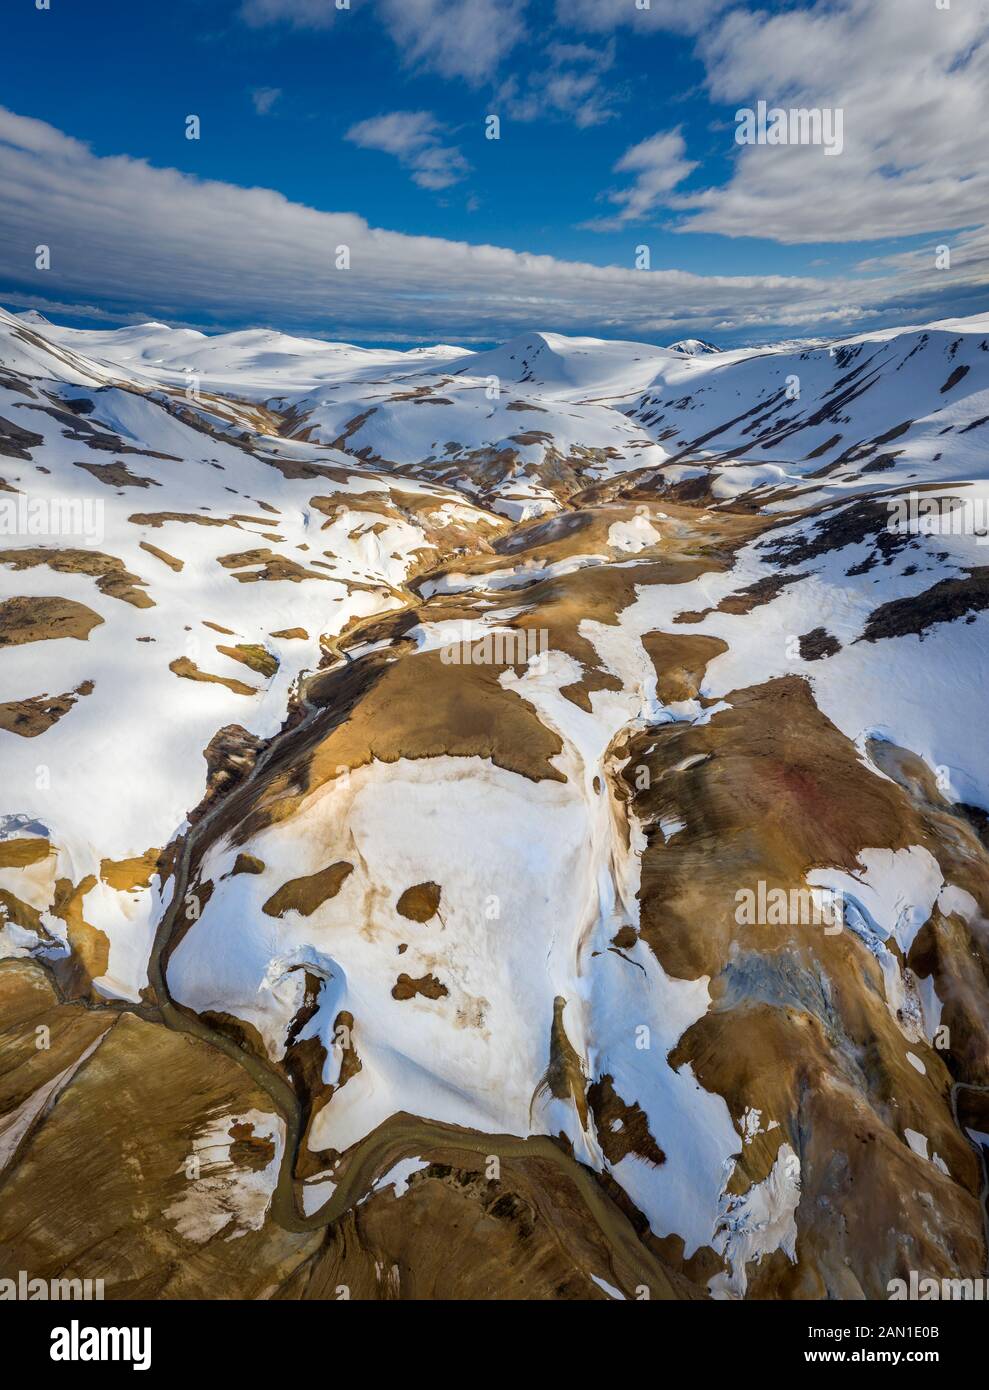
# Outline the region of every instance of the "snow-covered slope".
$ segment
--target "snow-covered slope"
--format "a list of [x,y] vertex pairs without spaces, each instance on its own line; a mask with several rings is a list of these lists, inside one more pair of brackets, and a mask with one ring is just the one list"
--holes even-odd
[[721,497],[760,488],[759,502],[770,502],[765,489],[799,484],[804,502],[843,491],[981,477],[983,472],[985,418],[989,411],[989,318],[972,318],[955,324],[861,337],[813,348],[729,354],[691,361],[692,373],[663,369],[629,412],[673,457],[694,471],[691,476],[709,475],[712,494]]
[[[488,1293],[750,1297],[880,1297],[903,1263],[953,1277],[983,1268],[983,1090],[989,1083],[985,923],[989,918],[989,739],[981,713],[989,672],[989,320],[972,319],[777,350],[697,351],[532,332],[490,351],[371,351],[261,331],[211,337],[158,324],[86,333],[0,313],[0,952],[0,1006],[61,1020],[61,1049],[28,1086],[0,1077],[0,1162],[8,1162],[9,1230],[0,1216],[0,1248],[16,1248],[65,1141],[120,1172],[118,1206],[87,1207],[102,1170],[80,1165],[78,1224],[44,1229],[30,1255],[38,1266],[82,1263],[102,1231],[120,1290],[137,1268],[172,1292],[205,1294],[229,1239],[252,1252],[225,1276],[246,1293],[354,1284],[371,1297]],[[134,1120],[125,1052],[149,1079],[156,1147],[169,1162],[121,1163],[110,1139]],[[217,1149],[217,1167],[186,1181],[186,1156]],[[342,1252],[322,1231],[361,1209]],[[84,1116],[110,1109],[115,1122],[92,1134]]]
[[[54,600],[66,605],[68,641],[39,619],[38,640],[6,639],[0,678],[6,783],[15,792],[16,812],[47,826],[73,880],[98,873],[101,860],[123,860],[169,843],[206,790],[203,751],[221,727],[236,724],[265,740],[283,726],[303,672],[314,668],[335,638],[354,622],[404,604],[402,585],[424,563],[484,542],[505,524],[450,491],[403,479],[400,490],[330,450],[230,427],[208,403],[112,377],[67,347],[50,346],[0,322],[0,363],[20,366],[20,375],[0,381],[0,447],[4,453],[5,525],[0,550],[9,589],[30,619]],[[119,964],[112,948],[103,986],[133,999],[146,984],[146,961],[125,948]],[[39,734],[58,767],[59,796],[34,782]],[[101,928],[101,911],[87,899],[90,922]],[[70,707],[58,715],[51,701]]]
[[349,376],[415,369],[424,365],[445,364],[467,354],[465,349],[442,345],[403,352],[387,349],[368,349],[316,339],[303,339],[261,328],[210,336],[195,330],[173,328],[155,321],[109,331],[75,330],[49,325],[46,331],[50,340],[94,359],[128,370],[147,380],[184,387],[192,377],[214,391],[226,391],[256,398],[288,386],[298,389]]

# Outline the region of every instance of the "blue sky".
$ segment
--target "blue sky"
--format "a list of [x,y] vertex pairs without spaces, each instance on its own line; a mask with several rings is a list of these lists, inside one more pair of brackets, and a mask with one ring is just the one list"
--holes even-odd
[[[937,13],[933,0],[842,0],[754,5],[708,0],[595,0],[354,0],[341,12],[331,0],[173,0],[166,6],[95,0],[85,6],[54,0],[47,12],[23,0],[6,8],[0,175],[15,191],[0,246],[0,301],[18,307],[52,305],[53,316],[77,323],[155,317],[210,328],[259,324],[359,341],[494,340],[526,327],[665,340],[684,332],[739,342],[929,319],[985,307],[985,161],[967,126],[986,84],[987,8],[982,0]],[[843,109],[847,148],[833,161],[819,148],[741,149],[734,141],[736,108],[759,100]],[[443,277],[450,242],[552,258],[552,268],[514,273],[510,260],[474,284],[469,266]],[[326,242],[356,241],[347,282],[319,263],[319,238],[305,208],[325,214]],[[235,189],[271,189],[288,202],[256,213]],[[250,251],[252,216],[263,226],[277,218],[276,249]],[[169,267],[197,229],[195,283]],[[186,175],[171,226],[166,169]],[[31,250],[53,242],[50,270],[36,271]],[[955,249],[952,269],[933,271],[935,246]],[[402,235],[396,250],[373,245],[372,228]],[[642,244],[649,246],[651,271],[630,273]],[[295,266],[290,216],[306,226]],[[354,214],[365,231],[340,232],[339,214]],[[485,117],[501,118],[501,139],[485,140]],[[201,139],[184,138],[189,113],[201,121]],[[586,267],[614,268],[611,278],[590,276]],[[92,203],[108,188],[105,219]]]

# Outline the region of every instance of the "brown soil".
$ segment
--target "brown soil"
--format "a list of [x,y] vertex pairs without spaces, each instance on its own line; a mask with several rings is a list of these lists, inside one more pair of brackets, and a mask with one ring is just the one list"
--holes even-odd
[[23,868],[41,862],[53,853],[50,842],[43,838],[16,838],[0,842],[0,868]]
[[965,578],[943,579],[919,595],[891,601],[879,607],[870,615],[859,641],[875,642],[882,639],[914,634],[922,635],[937,624],[954,622],[986,610],[989,606],[989,566],[968,570]]
[[799,650],[801,658],[806,661],[815,661],[834,655],[841,651],[841,643],[823,627],[819,627],[799,637]]
[[269,916],[281,917],[290,909],[308,917],[327,901],[335,897],[353,870],[353,865],[341,860],[314,874],[290,880],[284,884],[264,903],[262,910]]
[[392,997],[398,1000],[409,1000],[420,994],[434,1000],[447,996],[449,992],[447,988],[431,974],[427,974],[421,977],[413,979],[408,975],[403,973],[398,976],[396,983],[391,990]]
[[276,674],[279,664],[278,659],[259,644],[238,644],[234,646],[228,646],[217,644],[217,651],[233,660],[239,662],[259,674],[269,679]]
[[116,488],[124,488],[128,487],[147,488],[151,486],[160,486],[157,480],[140,475],[133,474],[125,463],[117,461],[112,463],[100,464],[89,462],[77,462],[75,466],[82,469],[106,486]]
[[242,529],[237,521],[227,518],[223,518],[193,513],[185,513],[170,511],[131,514],[128,520],[137,526],[146,526],[157,529],[170,522],[214,527],[231,526],[237,529]]
[[22,700],[0,703],[0,729],[27,738],[37,737],[52,727],[74,706],[78,698],[89,695],[94,688],[93,682],[84,682],[74,691],[55,696],[41,695]]
[[163,550],[143,540],[140,544],[140,548],[151,554],[175,572],[181,572],[184,567],[184,562]]
[[56,881],[52,914],[65,921],[69,943],[72,949],[72,958],[59,972],[64,992],[72,998],[80,998],[92,993],[92,981],[106,973],[109,964],[110,942],[106,934],[85,920],[84,911],[84,897],[98,883],[95,875],[87,875],[76,885],[69,877]]
[[698,698],[707,665],[717,656],[728,650],[727,644],[721,639],[701,634],[687,635],[654,632],[643,635],[643,644],[657,672],[657,694],[664,705]]
[[630,1152],[657,1166],[665,1163],[666,1157],[649,1129],[648,1118],[637,1102],[627,1104],[614,1089],[613,1077],[605,1072],[588,1088],[587,1099],[594,1118],[597,1136],[609,1164],[616,1165]]
[[[57,597],[15,597],[0,602],[0,648],[40,641],[68,638],[85,641],[93,629],[104,621],[96,612],[75,601]],[[58,701],[69,697],[55,697]]]
[[233,693],[246,696],[250,696],[258,693],[256,688],[234,679],[215,675],[204,672],[188,657],[180,657],[169,663],[169,669],[179,677],[198,682],[219,684],[224,686]]
[[441,889],[437,883],[425,882],[406,889],[400,896],[396,905],[397,912],[404,917],[415,922],[424,923],[436,915],[440,905]]
[[148,888],[152,877],[159,871],[160,849],[151,848],[142,855],[117,861],[102,859],[100,869],[100,877],[102,881],[118,891],[131,892]]
[[7,564],[17,571],[45,564],[56,573],[76,573],[94,578],[101,593],[140,608],[156,606],[143,587],[147,582],[128,572],[119,558],[96,551],[69,548],[63,549],[39,547],[0,551],[0,564]]
[[264,863],[258,857],[245,853],[239,853],[230,874],[235,875],[244,873],[253,874],[262,874],[265,869]]
[[327,580],[328,576],[313,569],[309,569],[268,549],[256,549],[217,557],[217,563],[230,570],[238,581],[245,583],[266,580],[289,580],[297,583],[307,579]]

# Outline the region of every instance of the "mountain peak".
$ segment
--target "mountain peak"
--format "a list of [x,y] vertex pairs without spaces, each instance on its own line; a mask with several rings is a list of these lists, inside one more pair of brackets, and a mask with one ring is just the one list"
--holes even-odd
[[666,349],[671,352],[675,352],[685,356],[697,356],[717,353],[722,350],[704,340],[694,338],[679,340]]

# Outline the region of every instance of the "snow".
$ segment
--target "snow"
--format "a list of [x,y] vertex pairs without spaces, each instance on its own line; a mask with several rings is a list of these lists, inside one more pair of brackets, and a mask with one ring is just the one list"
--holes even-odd
[[921,1133],[909,1128],[904,1128],[904,1135],[911,1150],[920,1157],[932,1163],[941,1172],[950,1178],[950,1170],[942,1158],[936,1153],[929,1153],[929,1139]]
[[375,1181],[372,1191],[379,1192],[389,1187],[393,1188],[393,1194],[396,1199],[401,1198],[408,1190],[409,1180],[414,1173],[430,1166],[429,1161],[416,1157],[399,1160],[385,1175]]
[[845,926],[855,933],[875,957],[883,973],[887,1006],[907,1040],[918,1041],[926,1032],[926,1014],[914,972],[903,969],[901,959],[885,944],[892,938],[905,959],[916,936],[930,916],[944,882],[935,858],[921,845],[899,850],[863,849],[857,857],[862,871],[852,874],[833,868],[811,871],[806,880],[841,897]]
[[678,353],[691,357],[720,352],[716,347],[702,340],[693,338],[679,340],[668,347],[667,351]]
[[[280,1117],[252,1109],[240,1114],[221,1114],[207,1121],[193,1137],[192,1152],[178,1171],[187,1182],[186,1190],[164,1210],[163,1214],[185,1240],[202,1245],[220,1235],[227,1241],[235,1240],[261,1228],[275,1188],[284,1141],[284,1123]],[[234,1128],[241,1126],[249,1128],[253,1139],[270,1142],[273,1156],[263,1168],[235,1164],[231,1156]]]
[[583,337],[568,337],[546,331],[520,335],[492,350],[472,354],[455,365],[455,371],[480,378],[493,377],[520,385],[530,382],[550,392],[605,394],[609,389],[627,393],[640,381],[644,385],[658,364],[669,358],[669,350],[647,344]]
[[189,375],[199,378],[202,389],[261,397],[274,395],[285,388],[310,388],[361,372],[372,375],[383,369],[415,370],[426,364],[453,362],[466,354],[462,348],[440,346],[403,352],[389,349],[369,349],[318,339],[299,338],[260,328],[210,336],[191,329],[175,329],[161,323],[150,322],[113,330],[76,330],[49,325],[44,329],[47,339],[105,365],[125,370],[131,377],[151,383],[185,386]]
[[608,545],[617,550],[630,554],[635,554],[660,542],[663,536],[650,522],[646,517],[639,515],[630,521],[612,523],[608,533]]
[[766,1179],[752,1186],[741,1196],[726,1195],[722,1204],[722,1221],[714,1246],[726,1261],[727,1271],[709,1280],[709,1289],[716,1298],[738,1298],[744,1295],[748,1282],[747,1266],[752,1262],[759,1263],[765,1255],[781,1249],[792,1262],[796,1261],[797,1228],[795,1215],[800,1199],[800,1162],[791,1145],[784,1143],[780,1147],[772,1169]]
[[613,1285],[609,1283],[601,1277],[592,1273],[590,1277],[597,1286],[607,1293],[610,1298],[614,1300],[626,1301],[625,1295]]
[[[141,581],[154,606],[139,608],[103,592],[85,573],[55,573],[46,565],[2,574],[6,593],[39,597],[56,594],[89,607],[102,620],[85,641],[62,639],[7,648],[0,669],[0,702],[69,691],[91,680],[96,687],[38,741],[1,733],[8,810],[38,821],[59,848],[59,871],[76,881],[100,873],[101,860],[129,858],[170,842],[205,791],[204,749],[221,726],[238,723],[262,739],[281,729],[294,686],[321,659],[320,637],[338,635],[350,621],[401,606],[396,588],[433,544],[418,523],[385,514],[393,499],[389,482],[329,449],[272,439],[269,457],[347,469],[339,478],[288,478],[263,454],[194,430],[140,384],[114,387],[110,373],[77,355],[72,343],[96,350],[112,338],[123,366],[158,351],[174,331],[157,324],[106,335],[45,328],[46,338],[24,348],[12,317],[0,311],[0,361],[36,377],[38,367],[71,387],[49,382],[46,389],[95,402],[80,422],[108,429],[141,452],[119,454],[133,475],[149,480],[150,487],[106,487],[76,466],[80,458],[100,467],[116,458],[113,452],[91,450],[38,409],[26,410],[24,397],[0,386],[0,414],[44,435],[45,473],[17,461],[10,475],[41,502],[81,496],[92,499],[101,522],[99,541],[73,536],[4,536],[3,546],[76,546],[111,555]],[[110,965],[97,986],[109,996],[138,1001],[158,907],[152,891],[119,895],[100,881],[83,899],[84,918],[110,937]],[[241,583],[218,557],[259,548],[283,556],[319,577]],[[431,505],[435,527],[495,520],[450,490],[402,478],[400,488]],[[216,649],[240,643],[268,648],[281,664],[269,680]],[[310,505],[311,497],[328,494],[381,499],[383,511],[344,508],[331,520]],[[245,684],[253,695],[179,678],[169,665],[184,656],[208,673]],[[129,517],[159,511],[223,521],[219,526],[179,520],[136,524]],[[143,541],[184,562],[178,574],[140,546]],[[23,931],[8,925],[0,950],[23,951]],[[272,639],[271,632],[302,627],[306,640]],[[48,915],[45,927],[64,940],[65,924]],[[33,902],[42,911],[52,903],[50,874],[45,898]],[[209,341],[182,330],[181,343]],[[207,621],[232,631],[230,637],[204,625]],[[95,395],[78,387],[101,386]]]
[[884,941],[893,937],[904,956],[908,955],[917,934],[929,918],[943,884],[943,875],[932,854],[922,846],[913,846],[900,850],[863,848],[857,857],[862,871],[852,874],[833,869],[811,871],[807,882],[839,892],[846,903],[853,906],[867,929]]

